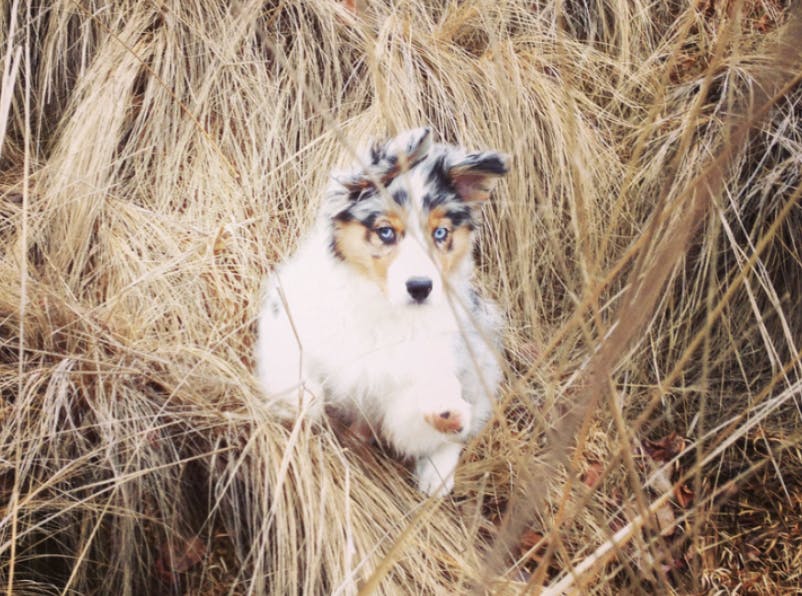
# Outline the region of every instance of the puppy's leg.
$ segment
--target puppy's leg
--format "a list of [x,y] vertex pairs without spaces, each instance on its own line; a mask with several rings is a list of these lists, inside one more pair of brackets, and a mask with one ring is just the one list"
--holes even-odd
[[308,379],[304,379],[286,391],[270,393],[267,397],[267,405],[275,414],[284,419],[291,420],[302,418],[316,422],[321,420],[325,411],[323,391],[323,387],[318,383]]
[[275,290],[267,294],[259,319],[256,352],[256,366],[258,377],[265,392],[268,407],[281,417],[292,419],[301,415],[312,420],[319,420],[323,414],[324,402],[323,387],[309,372],[300,341],[290,318]]
[[417,457],[433,453],[445,442],[459,442],[466,436],[471,424],[472,412],[471,405],[462,399],[460,383],[455,376],[448,375],[428,380],[421,380],[391,396],[387,396],[379,405],[382,410],[381,430],[383,435],[401,454]]
[[351,422],[348,428],[352,435],[364,443],[369,443],[373,441],[374,437],[373,429],[368,421],[364,417],[360,416],[352,422]]
[[438,497],[443,497],[452,491],[454,484],[454,474],[463,445],[459,443],[445,442],[429,455],[419,457],[416,462],[416,477],[419,490],[428,495]]

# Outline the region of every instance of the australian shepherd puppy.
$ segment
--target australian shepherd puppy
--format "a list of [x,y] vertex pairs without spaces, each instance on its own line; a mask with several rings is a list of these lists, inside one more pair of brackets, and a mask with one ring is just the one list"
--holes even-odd
[[499,356],[502,319],[494,303],[480,296],[472,283],[474,242],[482,204],[486,202],[497,180],[507,172],[507,156],[494,152],[467,153],[454,145],[433,144],[429,128],[408,131],[382,144],[375,144],[358,166],[332,177],[316,226],[296,252],[269,277],[259,322],[256,352],[257,372],[272,408],[283,416],[319,418],[328,407],[353,425],[388,442],[401,455],[415,458],[418,487],[427,494],[445,495],[453,488],[453,474],[465,441],[479,431],[488,420],[501,379]]

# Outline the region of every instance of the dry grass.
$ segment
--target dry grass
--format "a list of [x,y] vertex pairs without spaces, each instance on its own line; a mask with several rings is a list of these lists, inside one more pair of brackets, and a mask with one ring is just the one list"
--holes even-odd
[[[802,15],[778,0],[716,0],[682,3],[607,0],[344,2],[266,2],[54,0],[46,3],[6,2],[0,14],[0,576],[7,593],[350,593],[375,589],[389,593],[572,591],[602,593],[742,591],[770,594],[799,590],[802,483],[802,307],[801,183],[802,135]],[[314,212],[330,167],[353,149],[349,142],[429,122],[441,137],[472,147],[495,147],[514,155],[514,167],[490,210],[480,256],[483,280],[509,313],[507,385],[495,421],[467,452],[452,498],[428,502],[412,489],[408,471],[389,454],[353,443],[332,428],[283,427],[263,410],[252,373],[251,351],[260,279],[293,245]]]

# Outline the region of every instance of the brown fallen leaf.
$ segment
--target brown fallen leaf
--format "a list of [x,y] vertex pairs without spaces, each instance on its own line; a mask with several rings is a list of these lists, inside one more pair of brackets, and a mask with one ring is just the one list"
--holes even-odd
[[206,553],[206,547],[204,541],[197,535],[187,539],[179,538],[173,541],[165,543],[155,564],[157,574],[164,580],[168,582],[173,582],[177,574],[186,572],[201,561]]
[[520,541],[520,545],[522,549],[527,550],[532,548],[539,543],[543,538],[543,534],[530,529],[528,529],[522,534]]
[[645,438],[642,442],[644,451],[655,461],[660,462],[670,461],[685,450],[686,440],[673,431],[661,439],[654,441]]
[[530,529],[527,529],[522,535],[519,541],[519,548],[522,556],[527,553],[538,545],[538,548],[528,554],[528,559],[538,563],[542,560],[542,556],[546,549],[546,544],[543,540],[543,534]]
[[591,488],[595,487],[600,480],[603,472],[603,465],[599,462],[592,461],[587,469],[581,477],[581,481],[587,486]]

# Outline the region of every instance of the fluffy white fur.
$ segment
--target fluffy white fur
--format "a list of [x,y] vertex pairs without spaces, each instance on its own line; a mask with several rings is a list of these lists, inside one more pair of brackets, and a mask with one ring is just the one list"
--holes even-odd
[[[257,371],[271,408],[284,417],[320,419],[326,406],[334,409],[349,422],[367,426],[402,455],[415,458],[418,487],[427,494],[444,495],[453,488],[453,474],[466,439],[478,433],[489,418],[501,378],[499,363],[501,317],[493,303],[478,296],[472,285],[473,266],[471,252],[444,278],[428,243],[421,197],[426,188],[425,169],[422,165],[396,175],[393,184],[402,184],[412,197],[407,207],[408,223],[404,237],[394,247],[394,255],[383,284],[367,276],[332,251],[331,205],[324,205],[318,223],[293,255],[268,278],[259,325],[256,351]],[[384,151],[399,151],[393,146],[410,148],[418,151],[418,157],[429,153],[428,131],[417,130],[392,140]],[[430,277],[434,287],[424,303],[411,303],[405,283],[415,277]],[[430,421],[444,412],[447,419],[461,421],[461,431],[440,432]],[[464,156],[464,152],[450,146],[438,146],[441,155]]]

